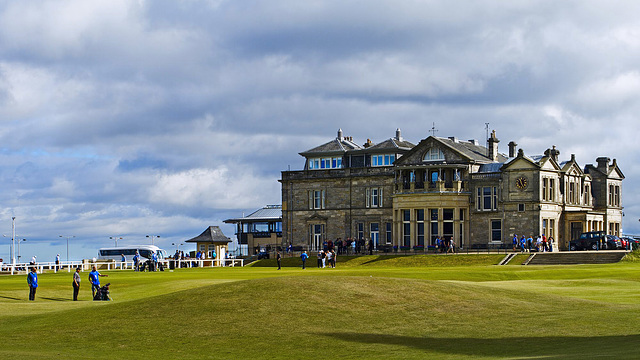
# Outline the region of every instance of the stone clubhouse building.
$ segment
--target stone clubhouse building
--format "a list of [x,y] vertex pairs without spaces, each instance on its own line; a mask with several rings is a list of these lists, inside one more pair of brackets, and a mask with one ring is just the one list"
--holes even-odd
[[554,146],[540,155],[526,155],[512,140],[508,145],[508,155],[498,152],[498,139],[494,130],[484,147],[474,140],[429,136],[415,145],[403,139],[398,128],[395,136],[376,144],[369,140],[361,146],[339,130],[335,139],[299,154],[305,158],[304,170],[282,172],[282,242],[311,250],[321,249],[323,241],[341,238],[372,240],[376,248],[397,246],[402,248],[427,247],[434,244],[436,237],[452,240],[460,248],[510,247],[514,234],[535,237],[542,234],[554,238],[557,248],[566,249],[570,240],[578,237],[581,232],[601,230],[614,235],[621,235],[622,211],[621,188],[624,177],[615,160],[605,157],[596,158],[596,165],[579,166],[573,154],[568,160],[560,160],[560,151]]

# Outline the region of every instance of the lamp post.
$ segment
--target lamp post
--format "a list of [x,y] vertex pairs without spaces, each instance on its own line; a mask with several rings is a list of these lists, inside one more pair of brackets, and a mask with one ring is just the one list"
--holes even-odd
[[64,238],[66,237],[66,259],[67,263],[69,260],[69,239],[71,238],[75,238],[75,235],[68,235],[62,236],[64,235],[59,235],[59,237]]
[[15,265],[16,263],[15,252],[15,221],[16,217],[14,215],[12,218],[12,234],[11,251],[12,265],[16,266]]
[[118,245],[117,243],[119,239],[120,240],[124,239],[123,238],[123,237],[112,236],[114,237],[108,237],[111,239],[115,241],[115,247],[119,246]]
[[153,242],[154,237],[156,238],[160,238],[160,235],[146,235],[147,238],[151,238],[151,242],[153,246],[154,244],[154,240]]
[[179,246],[183,246],[185,244],[183,243],[172,243],[172,246],[176,246],[177,251],[179,251]]
[[21,256],[20,247],[20,243],[28,240],[26,239],[19,239],[17,245],[18,243],[18,256],[17,254],[18,261],[19,263]]

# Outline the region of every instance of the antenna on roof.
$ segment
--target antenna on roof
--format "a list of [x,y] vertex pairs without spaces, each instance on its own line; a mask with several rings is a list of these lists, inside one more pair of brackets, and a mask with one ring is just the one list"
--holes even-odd
[[434,121],[431,129],[431,130],[428,131],[432,133],[432,137],[433,135],[435,138],[435,133],[439,131],[435,128],[435,123]]
[[486,137],[486,142],[487,156],[489,156],[489,123],[487,123],[489,122],[485,123]]

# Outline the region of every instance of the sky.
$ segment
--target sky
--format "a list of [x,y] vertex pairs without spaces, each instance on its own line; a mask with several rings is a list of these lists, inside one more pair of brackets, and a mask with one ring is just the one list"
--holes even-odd
[[437,136],[485,140],[485,122],[501,141],[499,151],[508,152],[507,143],[514,140],[527,155],[541,154],[555,144],[563,161],[574,155],[582,168],[602,155],[615,159],[626,177],[623,183],[624,233],[640,234],[640,167],[637,162],[640,107],[640,1],[377,1],[220,0],[146,1],[96,0],[4,1],[0,1],[0,231],[5,236],[0,246],[0,258],[9,259],[13,217],[24,260],[36,254],[39,261],[52,261],[57,252],[66,257],[68,235],[70,259],[93,258],[98,248],[113,245],[109,237],[122,237],[118,245],[151,243],[145,235],[161,235],[155,242],[167,250],[216,224],[232,239],[236,229],[222,220],[243,216],[267,204],[281,204],[280,171],[303,169],[305,159],[297,154],[333,139],[339,128],[358,143],[386,141],[400,128],[404,138],[416,144],[435,126]]

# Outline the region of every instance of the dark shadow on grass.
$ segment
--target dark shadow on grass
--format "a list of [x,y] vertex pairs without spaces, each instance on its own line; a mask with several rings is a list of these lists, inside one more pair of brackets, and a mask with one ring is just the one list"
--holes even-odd
[[640,334],[611,336],[579,336],[545,337],[541,334],[530,337],[517,336],[506,338],[491,338],[487,339],[475,338],[443,337],[418,337],[398,335],[338,332],[340,333],[315,333],[319,335],[338,340],[371,345],[388,345],[409,347],[414,349],[453,355],[503,357],[510,358],[531,357],[549,359],[561,359],[578,358],[583,359],[599,357],[614,359],[638,359],[637,345],[640,340]]
[[2,298],[12,300],[22,300],[24,299],[14,297],[6,296],[0,296],[0,298]]
[[40,298],[44,300],[57,301],[73,301],[70,299],[66,298],[48,297],[42,297]]

